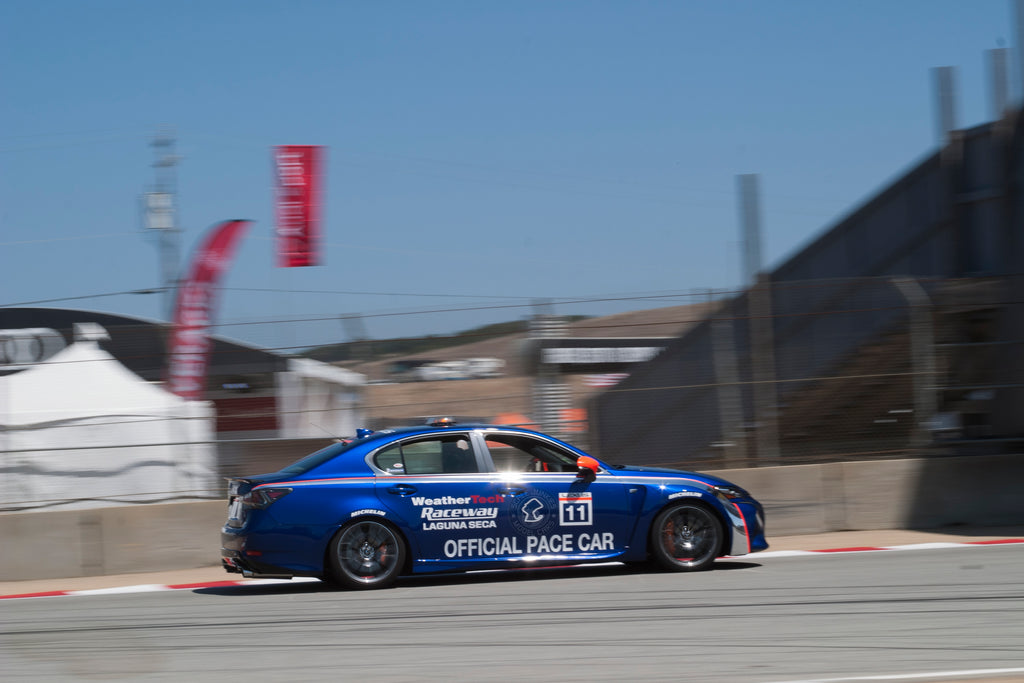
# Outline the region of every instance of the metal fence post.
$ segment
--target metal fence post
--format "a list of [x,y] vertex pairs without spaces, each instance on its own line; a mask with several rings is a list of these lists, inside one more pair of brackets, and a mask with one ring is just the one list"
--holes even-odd
[[772,288],[770,276],[761,273],[757,282],[749,291],[749,312],[751,344],[751,358],[753,381],[754,416],[756,424],[756,452],[758,461],[763,464],[779,459],[778,398],[776,379],[774,341],[774,320],[772,312]]
[[891,282],[905,299],[908,304],[912,370],[913,376],[915,420],[916,426],[913,441],[915,448],[924,446],[931,442],[930,426],[936,411],[935,381],[936,367],[934,352],[934,334],[932,318],[932,302],[927,293],[915,278],[892,278]]
[[[711,313],[712,352],[718,404],[720,429],[720,444],[726,465],[741,466],[746,458],[746,440],[743,430],[742,399],[740,394],[734,331],[735,318],[734,313],[733,300],[723,300]],[[709,305],[711,295],[709,291]]]

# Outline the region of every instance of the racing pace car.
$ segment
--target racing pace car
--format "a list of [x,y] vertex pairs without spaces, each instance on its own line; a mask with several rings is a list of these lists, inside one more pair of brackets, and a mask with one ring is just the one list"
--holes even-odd
[[572,446],[540,433],[510,426],[461,425],[445,417],[421,426],[376,431],[359,430],[357,437],[330,445],[275,473],[229,480],[229,516],[222,530],[222,563],[227,571],[253,577],[280,578],[311,576],[352,588],[384,587],[404,574],[606,561],[643,562],[651,560],[669,571],[694,571],[709,568],[717,557],[741,555],[767,549],[762,506],[743,489],[717,477],[675,470],[614,466],[600,462]]

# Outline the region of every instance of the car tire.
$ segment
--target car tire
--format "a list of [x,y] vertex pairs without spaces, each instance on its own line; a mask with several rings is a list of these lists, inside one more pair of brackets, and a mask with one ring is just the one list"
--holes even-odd
[[666,508],[656,517],[650,531],[650,553],[657,566],[670,571],[698,571],[708,569],[718,556],[724,541],[724,530],[720,518],[707,506],[691,503],[686,503]]
[[343,587],[355,589],[383,588],[393,583],[403,571],[406,560],[406,544],[401,534],[389,524],[373,519],[360,519],[347,524],[336,533],[329,544],[327,562],[328,571],[326,579]]

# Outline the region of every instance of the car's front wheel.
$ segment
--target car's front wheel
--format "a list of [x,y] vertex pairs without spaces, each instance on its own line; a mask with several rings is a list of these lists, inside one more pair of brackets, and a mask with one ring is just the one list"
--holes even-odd
[[690,503],[665,508],[656,518],[651,528],[650,543],[651,554],[659,566],[670,571],[697,571],[709,568],[720,552],[724,539],[723,526],[717,515],[706,506]]
[[342,586],[359,589],[382,588],[394,582],[401,573],[405,562],[406,546],[400,534],[386,523],[373,520],[358,520],[343,527],[331,541],[328,553],[328,578]]

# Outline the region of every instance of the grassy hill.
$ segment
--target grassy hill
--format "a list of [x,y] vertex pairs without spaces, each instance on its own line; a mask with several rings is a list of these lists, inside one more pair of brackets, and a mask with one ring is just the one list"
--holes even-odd
[[[528,328],[528,321],[513,321],[487,325],[449,335],[431,335],[424,337],[354,341],[321,346],[310,349],[300,355],[324,362],[346,364],[352,362],[370,362],[389,357],[412,355],[421,355],[437,349],[443,349],[525,333]],[[569,318],[570,322],[587,319],[583,316],[574,316]]]

